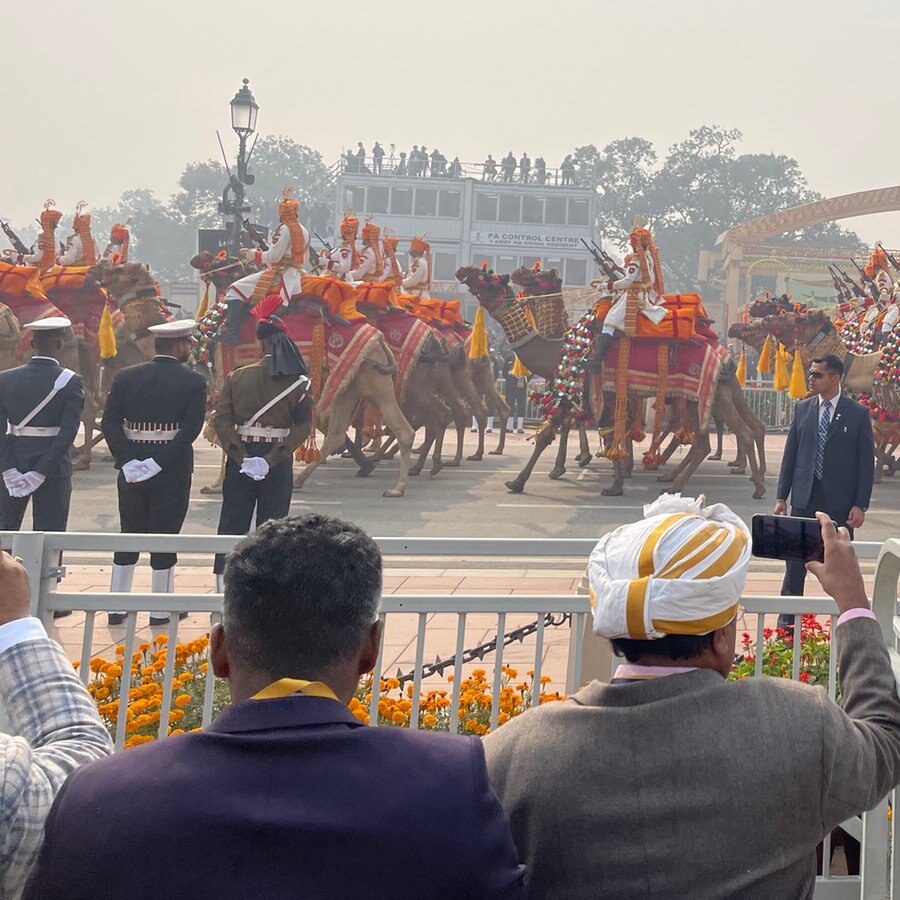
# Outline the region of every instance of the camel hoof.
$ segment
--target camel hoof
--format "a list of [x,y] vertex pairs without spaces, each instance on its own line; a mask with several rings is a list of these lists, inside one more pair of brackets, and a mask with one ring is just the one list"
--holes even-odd
[[711,455],[706,458],[709,460],[720,460],[722,459],[722,455],[721,453],[717,453]]
[[490,450],[488,455],[495,455],[499,456],[503,455],[503,450],[497,449],[491,451]]
[[222,495],[222,484],[214,484],[205,486],[200,489],[200,493],[203,495]]
[[483,457],[483,453],[476,453],[472,455],[467,457],[466,456],[466,460],[471,462],[476,461],[482,461]]
[[739,468],[729,468],[729,474],[736,475],[746,475],[746,467]]
[[581,454],[575,458],[578,467],[583,468],[589,465],[592,459],[592,454],[588,453],[586,454]]
[[633,476],[633,470],[629,470],[624,473],[623,474],[623,478],[627,479],[631,479]]
[[765,497],[766,493],[766,489],[764,486],[760,486],[753,492],[753,499],[761,499]]
[[360,466],[356,476],[361,478],[368,477],[373,472],[376,467],[376,463],[372,461],[366,460]]
[[456,468],[460,467],[461,463],[459,459],[454,458],[454,459],[449,461],[442,465],[452,468]]
[[431,478],[435,476],[444,468],[443,462],[439,461],[435,461],[433,464],[429,474]]
[[565,467],[555,467],[548,473],[548,477],[553,480],[556,480],[562,477],[566,472]]
[[90,469],[91,463],[90,457],[80,457],[72,463],[72,471],[86,471]]
[[613,486],[605,488],[601,491],[602,496],[610,496],[608,497],[622,496],[624,492],[622,486]]
[[421,466],[414,467],[410,467],[409,472],[408,470],[408,475],[412,477],[416,477],[420,474],[421,470]]
[[524,493],[524,483],[517,480],[513,480],[505,482],[505,485],[510,493]]
[[741,465],[740,461],[736,459],[735,460],[729,461],[726,466],[733,467]]
[[385,498],[399,498],[404,496],[406,492],[402,489],[395,488],[384,491],[382,496]]
[[675,480],[675,476],[674,472],[672,473],[667,473],[657,476],[657,481],[661,483],[671,483]]

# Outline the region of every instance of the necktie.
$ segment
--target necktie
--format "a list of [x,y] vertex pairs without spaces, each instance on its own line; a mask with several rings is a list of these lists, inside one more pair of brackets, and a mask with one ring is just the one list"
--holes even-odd
[[821,481],[823,474],[824,452],[826,438],[831,418],[831,411],[832,405],[830,400],[823,401],[819,425],[817,450],[815,466],[815,477]]

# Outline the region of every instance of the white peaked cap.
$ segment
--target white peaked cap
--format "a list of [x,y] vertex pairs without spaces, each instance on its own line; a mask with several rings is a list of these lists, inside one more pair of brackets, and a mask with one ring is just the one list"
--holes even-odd
[[53,316],[35,320],[22,326],[25,329],[36,331],[46,331],[57,330],[71,327],[72,323],[69,319],[63,316]]
[[179,338],[190,337],[197,327],[197,323],[192,319],[185,319],[183,320],[178,320],[148,327],[148,331],[157,337],[175,339]]
[[704,507],[705,497],[683,499],[680,494],[665,494],[653,503],[644,506],[644,520],[619,527],[601,538],[589,558],[588,573],[595,634],[609,638],[658,639],[671,634],[702,635],[723,627],[735,617],[746,579],[751,552],[750,532],[744,522],[722,503]]

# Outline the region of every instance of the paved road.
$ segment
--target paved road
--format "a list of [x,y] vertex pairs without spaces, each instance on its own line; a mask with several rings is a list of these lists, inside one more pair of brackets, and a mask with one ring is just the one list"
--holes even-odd
[[[395,482],[397,463],[383,463],[369,479],[354,478],[355,468],[350,461],[334,458],[319,468],[301,492],[294,492],[293,511],[318,509],[353,520],[378,536],[591,537],[595,537],[621,523],[639,518],[642,505],[657,496],[660,487],[655,474],[637,470],[623,497],[603,498],[600,492],[611,480],[611,463],[596,459],[587,470],[579,470],[573,462],[564,478],[553,482],[546,477],[553,463],[554,445],[538,466],[524,494],[511,495],[503,484],[517,473],[533,447],[522,436],[511,435],[504,457],[486,456],[482,463],[463,463],[459,469],[445,468],[438,476],[411,478],[404,499],[383,499],[381,493]],[[708,502],[725,502],[748,520],[755,513],[771,511],[784,438],[777,434],[768,439],[768,496],[759,502],[752,499],[752,486],[746,478],[729,474],[724,462],[705,462],[689,485],[687,494],[705,493]],[[110,462],[102,462],[102,445],[95,450],[92,471],[76,473],[70,525],[71,531],[119,531],[114,471]],[[184,530],[193,533],[215,533],[221,498],[200,495],[200,487],[214,480],[219,468],[218,451],[201,438],[197,441],[197,460],[190,512]],[[877,484],[866,525],[857,535],[862,540],[880,540],[900,534],[900,477]],[[471,445],[475,436],[466,431],[467,445]],[[726,455],[734,445],[726,437]]]

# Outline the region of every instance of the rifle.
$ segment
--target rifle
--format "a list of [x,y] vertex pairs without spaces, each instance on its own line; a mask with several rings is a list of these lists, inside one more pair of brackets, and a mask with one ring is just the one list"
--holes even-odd
[[866,299],[866,294],[852,278],[848,275],[839,267],[835,263],[834,267],[845,283],[853,293],[855,297],[862,299]]
[[851,261],[857,270],[863,282],[868,289],[873,300],[878,301],[880,292],[874,281],[859,265],[852,257]]
[[845,285],[844,285],[830,263],[827,267],[832,278],[833,284],[838,296],[839,300],[844,301],[850,301],[850,294]]
[[626,275],[626,271],[620,267],[610,255],[599,246],[592,240],[591,244],[603,258],[613,272],[615,277],[622,277]]
[[591,246],[581,237],[581,241],[595,262],[595,263],[606,276],[610,280],[618,280],[615,272],[610,266],[604,256],[602,251]]
[[20,256],[26,255],[30,252],[9,224],[0,218],[0,226],[15,250]]
[[895,270],[900,271],[900,261],[889,252],[885,250],[885,249],[880,242],[875,245],[882,250],[892,266]]
[[266,251],[269,249],[269,245],[257,231],[247,218],[242,217],[241,221],[250,238],[256,243],[261,251]]
[[318,233],[314,231],[313,234],[319,241],[327,251],[330,255],[334,252],[332,246],[328,242],[318,235]]

